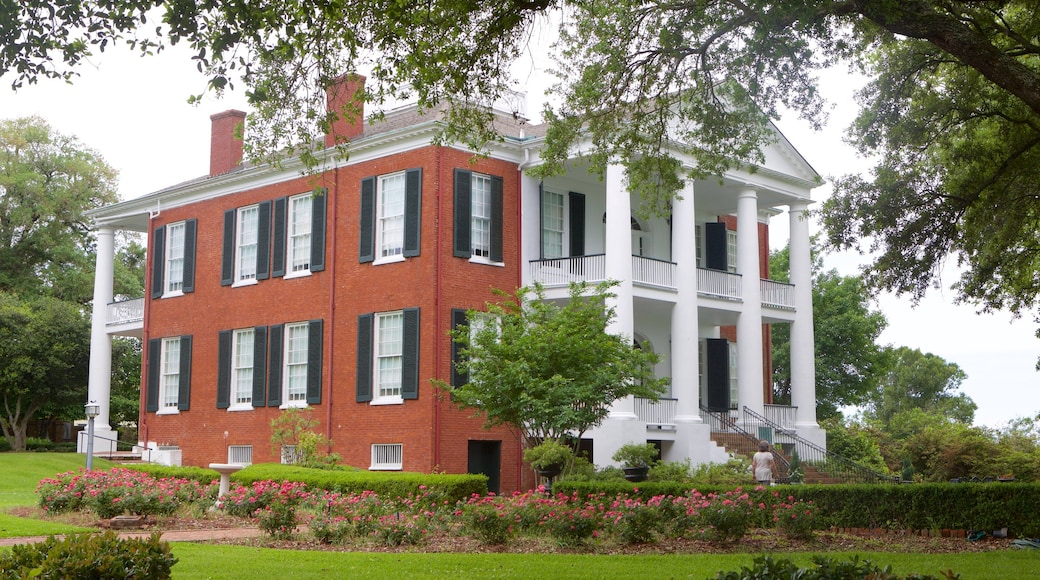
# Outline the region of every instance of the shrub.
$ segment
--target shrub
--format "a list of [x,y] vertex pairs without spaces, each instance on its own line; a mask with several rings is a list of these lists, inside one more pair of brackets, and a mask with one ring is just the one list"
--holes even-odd
[[341,516],[331,516],[327,514],[323,514],[314,518],[309,522],[308,527],[313,537],[319,542],[323,544],[335,545],[343,542],[346,538],[352,536],[354,529],[353,522],[348,518]]
[[178,561],[171,553],[169,544],[160,540],[160,533],[154,533],[147,539],[120,539],[116,533],[109,531],[101,535],[87,534],[71,535],[59,540],[53,536],[42,542],[12,546],[10,553],[0,554],[0,580],[10,580],[33,577],[48,578],[103,578],[107,580],[136,579],[149,580],[171,578],[171,567]]
[[709,527],[708,538],[721,543],[735,542],[743,538],[750,526],[751,514],[751,505],[746,494],[738,490],[721,495],[708,495],[698,510],[700,522]]
[[297,525],[296,506],[290,503],[284,503],[277,500],[264,507],[256,510],[255,515],[259,529],[276,540],[288,540],[292,538]]
[[28,451],[39,452],[49,452],[54,449],[55,443],[49,439],[33,437],[27,437],[25,445],[25,449]]
[[782,502],[773,506],[773,517],[777,528],[787,536],[792,538],[805,540],[811,539],[818,526],[818,508],[811,502],[795,500],[793,496],[788,496],[788,503]]
[[[858,556],[847,562],[843,562],[820,556],[813,556],[814,568],[800,568],[788,559],[773,560],[771,556],[758,556],[751,567],[744,566],[739,571],[719,572],[714,580],[753,580],[769,578],[798,578],[802,580],[862,579],[883,580],[940,580],[934,576],[913,574],[903,577],[892,574],[890,567],[881,568],[867,560],[860,561]],[[945,578],[954,579],[960,576],[948,571],[943,574]]]
[[390,547],[406,545],[419,545],[425,538],[427,533],[422,519],[417,516],[409,516],[394,513],[380,517],[377,534],[383,545]]
[[542,519],[542,525],[549,533],[551,537],[559,542],[563,546],[575,546],[582,545],[596,534],[599,524],[599,515],[594,507],[589,506],[568,508],[562,504],[559,509],[549,513]]
[[512,523],[500,506],[484,503],[464,506],[461,516],[464,533],[472,536],[479,542],[485,545],[502,545],[506,543],[512,531]]
[[658,454],[658,449],[654,444],[650,443],[636,444],[638,443],[630,443],[621,446],[612,456],[612,460],[616,462],[621,463],[623,467],[645,467],[650,466],[656,461]]
[[652,465],[648,474],[648,479],[652,481],[662,481],[687,482],[691,480],[691,463],[688,458],[682,461],[658,462]]
[[616,520],[616,530],[620,541],[628,545],[652,543],[656,540],[656,532],[660,527],[663,520],[661,510],[656,506],[650,506],[638,504],[628,508],[621,517]]

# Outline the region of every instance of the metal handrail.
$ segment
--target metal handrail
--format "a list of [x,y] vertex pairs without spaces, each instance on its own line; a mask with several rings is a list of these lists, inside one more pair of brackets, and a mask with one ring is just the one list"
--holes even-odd
[[[727,413],[712,411],[701,405],[700,410],[702,419],[709,423],[712,433],[737,433],[740,437],[740,443],[734,451],[743,455],[751,456],[759,450],[760,439],[746,430],[740,425],[738,420]],[[769,450],[777,467],[777,481],[787,481],[790,476],[789,460],[771,446]]]
[[131,446],[131,448],[136,447],[140,448],[148,452],[148,457],[147,461],[151,462],[151,452],[156,451],[158,449],[147,445],[141,445],[137,443],[106,437],[99,435],[95,435],[93,439],[107,441],[111,443],[108,451],[99,451],[95,443],[94,454],[96,456],[102,456],[106,455],[110,456],[118,454],[118,444],[123,443]]
[[879,473],[869,468],[835,453],[829,451],[797,435],[794,430],[783,428],[744,405],[743,412],[745,417],[750,417],[751,421],[745,419],[745,423],[751,422],[771,427],[776,431],[793,441],[802,463],[814,466],[833,476],[840,477],[844,482],[865,483],[899,483],[900,478]]

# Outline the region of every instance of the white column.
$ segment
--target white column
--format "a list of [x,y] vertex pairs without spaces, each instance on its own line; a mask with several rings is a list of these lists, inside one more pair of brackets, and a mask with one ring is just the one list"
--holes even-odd
[[790,329],[790,345],[792,406],[797,406],[796,427],[817,427],[815,380],[815,367],[810,240],[808,213],[808,204],[804,202],[790,204],[790,246],[789,250],[790,272],[790,281],[794,285],[795,317]]
[[764,413],[763,388],[763,344],[758,222],[757,193],[753,188],[747,187],[738,194],[737,231],[737,273],[741,275],[742,307],[737,323],[738,406],[741,410],[745,406],[760,414]]
[[[97,231],[97,249],[93,299],[88,379],[88,390],[87,401],[95,401],[100,407],[100,412],[95,421],[95,437],[115,438],[110,423],[110,403],[112,348],[111,337],[107,334],[108,306],[113,301],[114,267],[114,229],[102,228]],[[96,441],[94,447],[96,451],[107,450],[115,444],[108,441]]]
[[[623,336],[631,340],[634,335],[634,312],[632,279],[631,200],[627,185],[626,169],[618,163],[608,163],[605,174],[606,196],[605,251],[605,274],[607,279],[620,282],[612,289],[617,296],[608,303],[615,309],[615,317],[608,329],[611,333]],[[635,419],[633,398],[629,397],[614,403],[611,408],[610,418]]]
[[676,422],[700,423],[698,372],[698,322],[694,183],[689,179],[681,193],[682,199],[672,203],[672,260],[676,265],[676,301],[671,314],[671,370],[672,394],[677,400]]
[[521,172],[520,177],[521,201],[521,253],[520,257],[522,285],[530,285],[533,281],[531,270],[531,261],[539,259],[540,239],[542,234],[540,222],[541,202],[539,191],[539,179],[525,172]]

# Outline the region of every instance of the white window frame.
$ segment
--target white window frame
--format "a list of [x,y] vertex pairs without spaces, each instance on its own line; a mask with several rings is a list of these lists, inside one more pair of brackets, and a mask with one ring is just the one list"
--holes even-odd
[[255,332],[253,328],[234,330],[232,336],[232,344],[231,367],[230,371],[231,381],[230,405],[227,411],[236,411],[253,410],[252,399],[253,374],[255,371],[254,350]]
[[287,234],[286,278],[310,275],[312,234],[313,194],[307,193],[290,197],[288,201],[287,222]]
[[183,288],[185,253],[186,221],[167,224],[165,232],[165,246],[163,288],[163,298],[179,296],[183,296]]
[[700,269],[704,269],[704,246],[705,242],[704,237],[704,226],[701,224],[696,224],[695,227],[696,261],[696,268]]
[[374,264],[403,261],[407,188],[406,171],[379,176],[377,180],[376,205],[376,216],[375,257]]
[[373,395],[372,404],[403,404],[402,391],[403,366],[404,318],[403,311],[376,313],[374,322],[373,343]]
[[388,470],[399,471],[403,469],[403,444],[399,443],[393,444],[372,444],[371,449],[371,461],[370,470]]
[[[544,189],[542,203],[542,241],[543,259],[565,258],[564,252],[565,240],[565,218],[566,205],[564,195]],[[551,215],[547,210],[554,210]],[[556,215],[558,209],[558,216]]]
[[284,331],[282,397],[282,409],[293,407],[307,407],[306,397],[307,391],[307,377],[309,350],[309,324],[305,322],[285,324]]
[[473,261],[491,263],[492,229],[492,180],[490,176],[476,173],[471,173],[471,256]]
[[181,347],[181,337],[162,338],[161,344],[159,396],[161,400],[157,414],[179,414],[180,367]]
[[[259,204],[237,208],[236,214],[234,286],[257,284],[257,253],[259,249]],[[250,215],[254,218],[251,223],[247,220]],[[252,226],[247,229],[247,224]]]
[[737,273],[737,232],[732,230],[727,230],[727,269],[729,273]]
[[729,348],[730,396],[730,410],[734,410],[739,409],[739,402],[738,397],[739,393],[738,376],[738,354],[737,343],[733,342],[728,343]]
[[227,447],[228,457],[227,463],[231,464],[252,465],[253,445],[230,445]]

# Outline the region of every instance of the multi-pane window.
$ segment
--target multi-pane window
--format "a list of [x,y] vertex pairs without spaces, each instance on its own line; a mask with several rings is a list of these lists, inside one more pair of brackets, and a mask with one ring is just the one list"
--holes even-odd
[[377,245],[378,257],[385,258],[401,255],[403,251],[404,238],[406,173],[398,173],[379,177],[378,181],[377,204]]
[[698,223],[695,227],[696,260],[696,268],[704,268],[704,254],[705,252],[704,247],[705,243],[704,234],[704,227]]
[[564,240],[564,195],[544,190],[542,204],[542,245],[544,258],[558,258],[564,256],[563,244]]
[[164,274],[165,283],[164,294],[171,294],[183,292],[185,251],[185,222],[166,225],[166,254],[165,258],[166,270]]
[[252,399],[254,364],[254,329],[245,329],[233,331],[232,379],[232,404],[240,406],[250,406]]
[[239,208],[237,213],[235,281],[242,281],[255,280],[257,276],[257,263],[259,230],[258,205]]
[[403,313],[399,312],[385,313],[376,315],[375,354],[376,384],[376,399],[396,399],[401,397],[402,372],[403,364]]
[[727,270],[732,273],[737,273],[737,232],[728,229],[727,234]]
[[170,410],[177,409],[180,383],[181,338],[167,338],[162,340],[160,386],[161,401],[160,410]]
[[730,341],[729,346],[729,363],[730,393],[730,409],[738,409],[738,369],[737,364],[738,352],[736,343]]
[[285,391],[284,402],[290,404],[300,404],[306,401],[308,361],[308,347],[309,335],[307,323],[287,324],[285,330],[285,362],[284,377]]
[[473,256],[485,258],[490,258],[491,252],[492,206],[492,194],[491,177],[473,173],[471,183],[471,240]]
[[312,194],[302,194],[289,199],[288,247],[289,251],[289,273],[309,271],[310,267],[312,223]]

